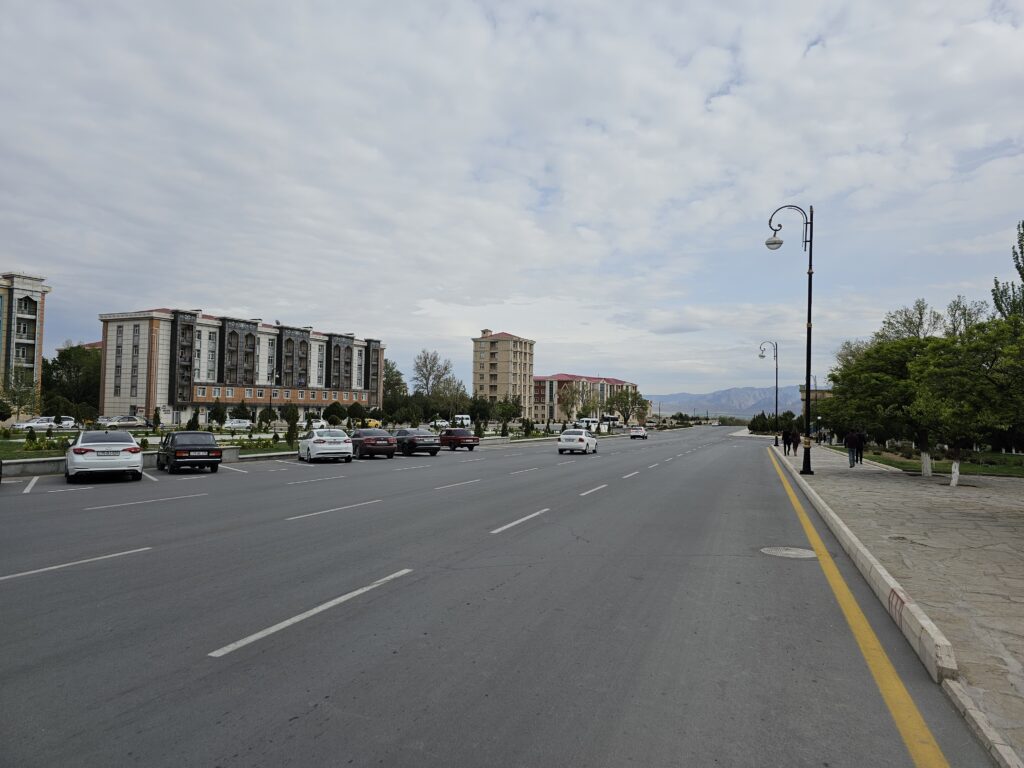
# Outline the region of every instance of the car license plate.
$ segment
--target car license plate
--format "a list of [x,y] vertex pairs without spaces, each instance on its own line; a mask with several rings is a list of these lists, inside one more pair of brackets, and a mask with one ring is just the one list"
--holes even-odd
[[207,451],[190,451],[189,455],[192,456],[205,456],[209,455]]
[[118,451],[97,451],[97,456],[103,456],[107,457],[118,456],[120,452]]
[[341,440],[328,440],[327,443],[329,445],[337,445],[341,444]]

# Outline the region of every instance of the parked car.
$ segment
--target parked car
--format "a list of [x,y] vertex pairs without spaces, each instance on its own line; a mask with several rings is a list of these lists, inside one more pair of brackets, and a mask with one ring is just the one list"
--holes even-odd
[[438,435],[427,429],[417,428],[403,428],[394,432],[398,450],[404,455],[408,456],[416,452],[426,452],[435,457],[441,448]]
[[31,428],[37,431],[46,429],[57,426],[55,417],[49,416],[39,416],[20,422],[16,422],[13,426],[15,429],[24,430]]
[[248,419],[229,419],[224,422],[223,429],[236,429],[247,430],[252,427],[252,421]]
[[469,414],[458,414],[453,417],[452,427],[463,427],[467,428],[472,426],[472,420]]
[[351,436],[353,448],[353,454],[355,458],[371,458],[378,454],[382,454],[393,460],[397,447],[396,438],[384,430],[375,428],[361,428],[354,431]]
[[142,479],[143,457],[142,450],[131,433],[114,431],[84,430],[77,434],[65,454],[65,479],[67,483],[74,483],[81,476],[89,474],[119,472],[128,473],[132,479],[137,481]]
[[309,429],[315,430],[318,429],[326,429],[329,425],[326,420],[321,418],[317,418],[310,421]]
[[94,423],[98,426],[105,426],[110,424],[116,421],[117,417],[103,416],[99,416]]
[[561,433],[557,442],[558,453],[563,454],[566,452],[573,453],[580,452],[584,454],[591,453],[596,453],[598,449],[598,440],[596,436],[588,430],[584,429],[567,429]]
[[117,419],[106,426],[121,429],[146,428],[153,427],[150,420],[140,416],[123,416],[115,418]]
[[347,463],[351,463],[353,456],[353,441],[344,430],[335,428],[319,428],[310,430],[300,437],[298,441],[297,457],[299,461],[312,462],[323,459],[343,460]]
[[630,439],[644,439],[644,440],[648,439],[648,434],[646,429],[642,426],[634,426],[630,428]]
[[212,433],[200,431],[181,431],[167,434],[162,440],[156,456],[156,466],[158,470],[167,470],[169,474],[173,474],[183,467],[210,468],[211,472],[216,473],[222,460],[222,449],[218,446]]
[[380,420],[372,418],[367,418],[363,420],[368,428],[375,428],[379,429],[383,426]]
[[471,430],[463,428],[447,428],[442,431],[439,437],[439,440],[442,447],[448,447],[452,452],[460,447],[464,447],[471,451],[480,443],[479,438],[475,436]]
[[435,419],[429,423],[429,426],[433,427],[437,429],[446,429],[450,427],[450,423],[446,420],[440,419]]

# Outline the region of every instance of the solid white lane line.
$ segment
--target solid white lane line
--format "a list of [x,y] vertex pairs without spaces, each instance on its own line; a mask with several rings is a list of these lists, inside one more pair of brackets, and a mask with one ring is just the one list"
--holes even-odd
[[300,481],[291,481],[286,483],[287,485],[302,484],[311,483],[330,480],[340,479],[344,479],[346,476],[327,476],[329,477],[318,478]]
[[526,516],[503,526],[491,531],[490,534],[496,534],[502,532],[517,525],[540,515],[551,510],[546,508]]
[[585,496],[602,489],[606,488],[608,484],[603,484],[597,487],[596,487],[584,492],[580,493],[579,496]]
[[660,464],[656,463],[655,464],[649,465],[648,468],[649,469],[657,467]]
[[211,657],[219,658],[225,655],[295,624],[370,591],[388,582],[412,572],[412,569],[403,569],[376,581],[371,584],[348,593],[251,635],[207,654]]
[[429,467],[433,465],[415,465],[408,467],[403,467],[392,470],[393,471],[403,471]]
[[85,486],[87,487],[68,488],[52,490],[48,490],[47,493],[57,493],[74,491],[87,490],[95,488],[91,486]]
[[144,471],[143,470],[143,475],[148,479],[155,482],[159,482],[159,479],[151,474]]
[[557,462],[559,463],[555,466],[560,466],[566,464],[573,463],[577,460],[568,460],[570,461]]
[[287,468],[273,468],[275,469],[271,469],[265,470],[268,472],[272,472],[287,471]]
[[378,503],[382,501],[381,499],[377,499],[358,503],[311,513],[304,514],[286,518],[286,520],[294,520],[314,516],[325,514],[331,512],[340,511],[368,505]]
[[528,472],[536,471],[539,468],[535,467],[533,468],[532,468],[521,470],[510,472],[509,475],[515,475]]
[[434,490],[439,490],[461,486],[475,483],[480,482],[480,479],[476,479],[474,480],[468,481],[447,485],[442,486],[434,488]]
[[639,474],[639,471],[635,471],[626,475],[622,476],[622,479],[626,479],[630,478]]
[[85,508],[84,511],[92,511],[113,508],[162,502],[176,500],[200,497],[210,495],[206,493],[194,494],[148,500],[123,503]]
[[663,460],[665,461],[666,463],[671,461],[675,458],[673,457],[669,457]]
[[29,483],[22,492],[24,494],[30,493],[32,489],[38,480],[39,476],[35,475],[29,482]]
[[460,463],[468,463],[481,461],[485,460],[482,458],[478,458],[474,459],[469,459],[460,461]]
[[122,556],[150,550],[153,547],[146,547],[80,560],[18,573],[0,576],[0,581],[6,580],[69,567],[81,564],[93,562]]
[[523,454],[521,453],[514,453],[510,454],[505,454],[502,456],[507,457],[513,457],[520,456]]
[[191,481],[195,480],[204,479],[209,476],[205,475],[194,475],[192,476],[188,476],[176,478],[180,481]]
[[233,467],[222,463],[220,466],[225,469],[241,473],[248,473],[248,470]]

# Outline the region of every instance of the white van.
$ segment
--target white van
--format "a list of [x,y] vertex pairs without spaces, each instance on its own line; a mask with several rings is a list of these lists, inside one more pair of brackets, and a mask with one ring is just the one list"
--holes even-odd
[[464,414],[458,414],[453,417],[453,422],[452,426],[458,427],[467,428],[472,426],[472,421],[470,415]]
[[600,423],[599,419],[595,418],[585,417],[577,420],[579,427],[596,432]]

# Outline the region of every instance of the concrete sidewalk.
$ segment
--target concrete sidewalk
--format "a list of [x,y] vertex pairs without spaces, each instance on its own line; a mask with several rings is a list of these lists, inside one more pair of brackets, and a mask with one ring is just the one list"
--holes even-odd
[[[1024,753],[1024,479],[962,476],[959,488],[949,488],[949,476],[919,477],[868,463],[850,469],[846,455],[815,445],[812,450],[813,476],[802,477],[923,610],[953,646],[961,684],[975,704],[1019,759]],[[798,471],[802,462],[802,448],[796,456],[784,456],[780,447],[775,455]],[[999,764],[1015,765],[1012,754],[1007,761],[1005,753]]]

